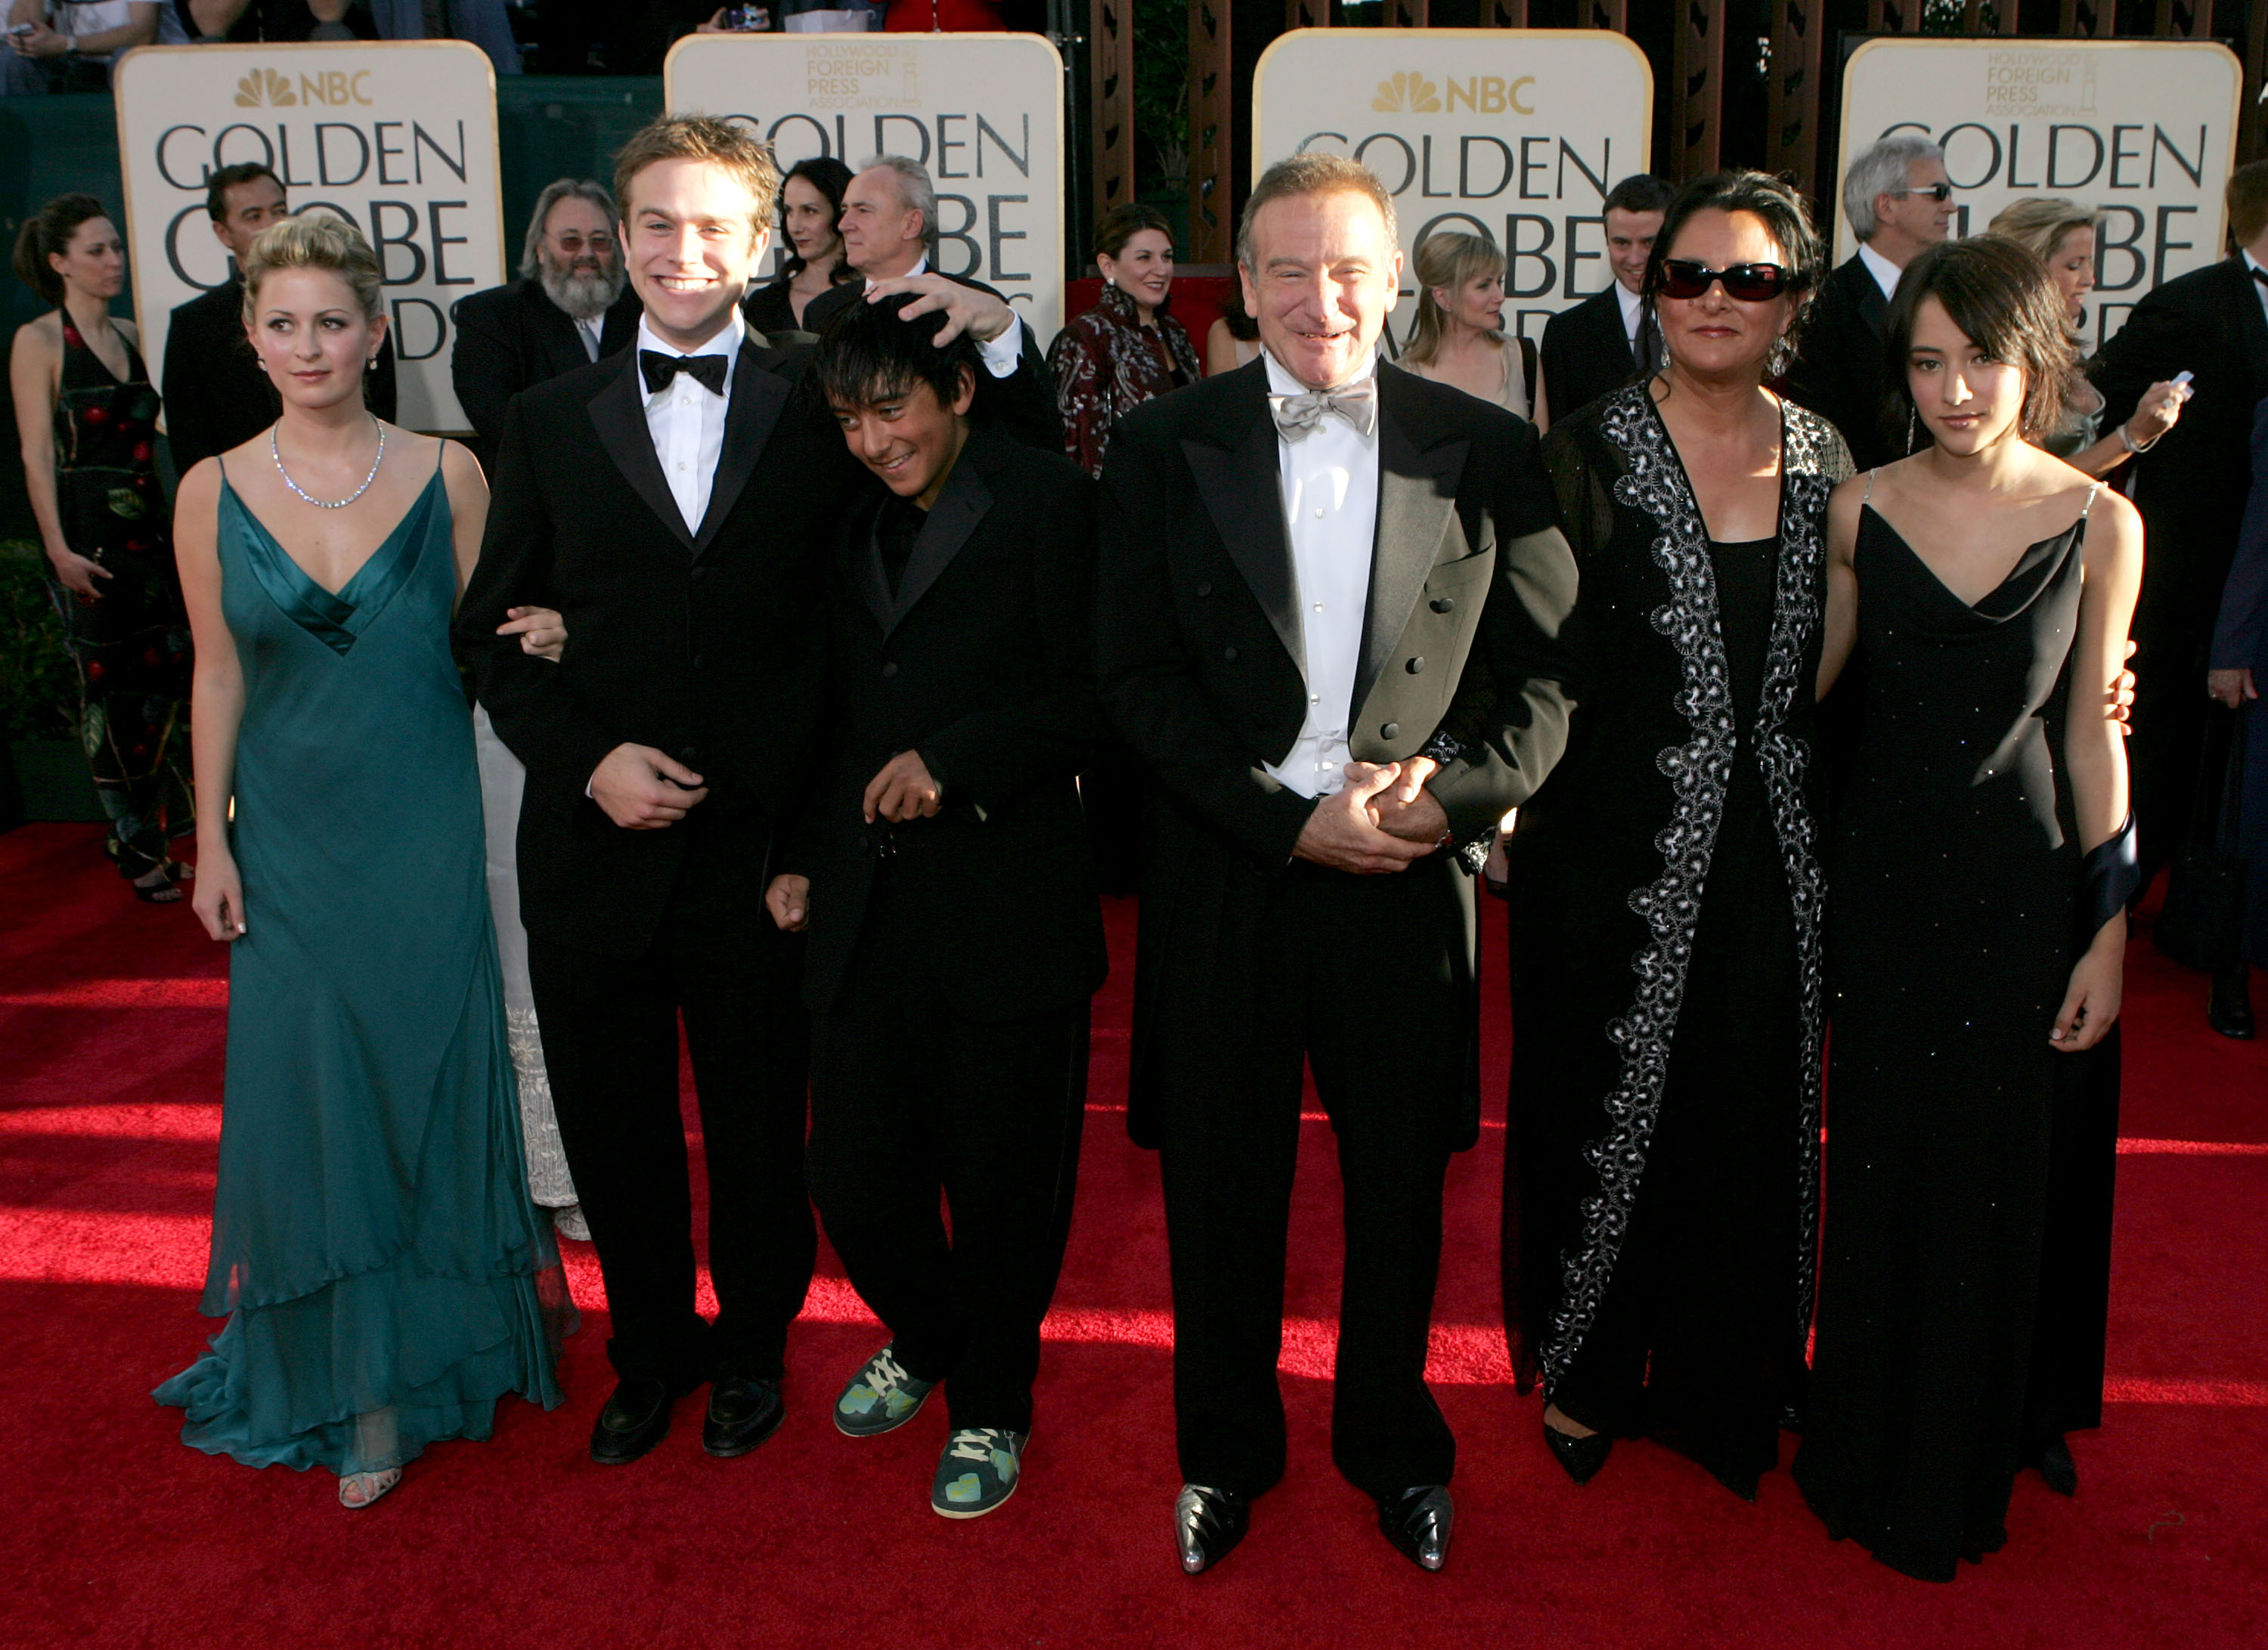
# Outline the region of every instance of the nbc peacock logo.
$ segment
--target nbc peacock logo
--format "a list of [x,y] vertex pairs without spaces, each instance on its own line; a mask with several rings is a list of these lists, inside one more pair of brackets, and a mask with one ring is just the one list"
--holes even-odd
[[233,101],[237,106],[249,107],[296,106],[299,99],[286,78],[273,69],[255,69],[239,80]]
[[1443,107],[1437,85],[1418,72],[1397,72],[1389,78],[1380,83],[1372,106],[1374,111],[1383,113],[1439,113]]

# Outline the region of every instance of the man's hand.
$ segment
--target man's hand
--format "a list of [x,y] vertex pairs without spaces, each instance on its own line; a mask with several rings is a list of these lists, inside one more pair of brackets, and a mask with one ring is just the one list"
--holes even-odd
[[555,662],[561,658],[568,635],[562,616],[556,610],[538,607],[514,607],[507,608],[508,621],[497,628],[498,636],[519,636],[523,652]]
[[10,36],[10,44],[22,55],[32,58],[45,58],[65,55],[70,48],[69,38],[41,22],[35,21],[33,28],[26,33]]
[[908,292],[919,294],[898,313],[901,320],[941,311],[948,317],[932,342],[941,347],[965,330],[976,341],[988,343],[1000,336],[1017,322],[1013,310],[1001,298],[962,285],[941,275],[934,272],[877,280],[865,296],[871,303],[895,293]]
[[[1387,833],[1410,842],[1437,844],[1448,829],[1445,810],[1424,786],[1440,766],[1433,759],[1421,755],[1399,764],[1400,777],[1373,798],[1369,809],[1372,822]],[[1370,764],[1354,761],[1343,770],[1350,783],[1359,783],[1377,770]]]
[[810,880],[799,874],[782,873],[773,878],[766,891],[765,904],[777,926],[785,932],[803,932],[808,925]]
[[616,825],[628,829],[661,829],[679,821],[708,794],[701,777],[655,748],[625,742],[608,753],[593,773],[589,794]]
[[866,786],[862,803],[864,819],[870,824],[879,817],[894,823],[934,816],[940,809],[940,788],[917,752],[909,750],[895,755]]
[[2232,710],[2240,709],[2244,702],[2259,698],[2253,673],[2248,667],[2231,669],[2213,669],[2207,673],[2206,691],[2210,696]]
[[1435,842],[1413,843],[1382,830],[1373,818],[1373,800],[1391,787],[1402,774],[1402,765],[1390,763],[1377,767],[1353,762],[1346,768],[1351,782],[1338,794],[1319,798],[1294,847],[1294,856],[1330,868],[1359,874],[1381,874],[1399,872],[1432,851]]
[[48,556],[56,580],[85,600],[94,601],[100,600],[101,592],[92,581],[96,578],[111,579],[114,575],[96,561],[65,548],[60,551],[49,550]]

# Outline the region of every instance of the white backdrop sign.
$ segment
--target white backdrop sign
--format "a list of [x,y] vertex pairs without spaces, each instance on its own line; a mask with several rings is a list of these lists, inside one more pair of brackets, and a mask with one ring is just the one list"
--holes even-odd
[[135,304],[151,372],[161,372],[170,309],[227,279],[228,254],[209,230],[205,182],[212,172],[236,162],[263,162],[276,173],[293,211],[324,208],[353,223],[369,237],[379,260],[398,362],[399,418],[406,427],[457,432],[469,428],[450,384],[451,305],[467,293],[496,284],[505,277],[493,68],[480,48],[460,41],[438,41],[153,48],[130,52],[115,70],[115,105],[126,194]]
[[1254,177],[1275,161],[1309,151],[1351,155],[1375,172],[1395,198],[1405,260],[1404,301],[1394,319],[1397,335],[1408,333],[1416,245],[1436,229],[1481,233],[1508,252],[1506,328],[1538,337],[1547,319],[1610,284],[1602,210],[1604,195],[1623,178],[1648,167],[1653,77],[1642,51],[1625,35],[1600,30],[1316,29],[1287,33],[1265,49],[1255,74]]
[[[1858,154],[1890,131],[1921,131],[1944,146],[1958,210],[1955,233],[1978,233],[2004,206],[2026,196],[2065,196],[2101,210],[2096,292],[2085,323],[2090,351],[2119,328],[2136,299],[2161,284],[2223,256],[2224,187],[2234,163],[2242,68],[2228,48],[2215,42],[1875,40],[1859,46],[1845,70],[1839,177]],[[1838,211],[1836,260],[1852,256],[1857,243]]]
[[928,167],[939,196],[939,235],[934,262],[943,272],[983,281],[1007,295],[1045,346],[1062,323],[1064,259],[1063,64],[1054,47],[1042,36],[1020,33],[689,34],[673,46],[665,65],[665,98],[670,111],[723,115],[746,122],[771,144],[783,170],[808,157],[832,156],[852,166],[881,152],[908,156]]

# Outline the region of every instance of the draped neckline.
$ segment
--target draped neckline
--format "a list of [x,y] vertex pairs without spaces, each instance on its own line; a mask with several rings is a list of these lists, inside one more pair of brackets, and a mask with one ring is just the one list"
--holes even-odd
[[254,573],[280,611],[343,657],[416,571],[428,534],[419,530],[432,511],[437,495],[444,498],[438,465],[424,487],[385,539],[335,593],[325,588],[295,561],[222,475],[223,495],[250,529],[243,537]]
[[2093,503],[2091,495],[2088,505],[2073,521],[2055,534],[2026,545],[2000,581],[1972,602],[1964,601],[1891,522],[1868,501],[1861,503],[1862,518],[1870,515],[1947,602],[1965,615],[1993,623],[2004,622],[2023,612],[2045,582],[2034,575],[2061,562],[2061,556],[2053,554],[2070,541],[2075,543],[2082,534]]

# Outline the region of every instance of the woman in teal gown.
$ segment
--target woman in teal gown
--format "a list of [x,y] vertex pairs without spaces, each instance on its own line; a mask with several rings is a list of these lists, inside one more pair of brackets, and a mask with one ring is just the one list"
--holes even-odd
[[184,1442],[254,1465],[320,1466],[338,1474],[344,1505],[365,1506],[399,1482],[401,1466],[438,1440],[488,1437],[497,1400],[510,1392],[556,1406],[556,1337],[571,1313],[551,1236],[529,1202],[484,870],[482,808],[470,719],[449,648],[450,615],[478,545],[487,495],[477,466],[462,448],[382,424],[363,409],[360,380],[381,339],[377,266],[360,234],[335,219],[301,217],[261,235],[247,273],[248,324],[262,368],[281,390],[284,414],[274,431],[192,470],[180,491],[176,541],[200,656],[191,715],[201,821],[195,912],[232,949],[225,1094],[210,1270],[201,1310],[228,1320],[204,1356],[154,1395],[185,1410]]

